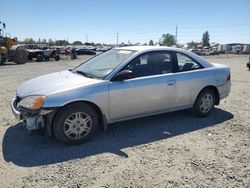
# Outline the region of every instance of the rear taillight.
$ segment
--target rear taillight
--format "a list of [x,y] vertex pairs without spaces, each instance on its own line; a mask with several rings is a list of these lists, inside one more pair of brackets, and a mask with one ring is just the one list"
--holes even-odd
[[228,82],[229,80],[230,82],[231,76],[230,72],[227,78]]

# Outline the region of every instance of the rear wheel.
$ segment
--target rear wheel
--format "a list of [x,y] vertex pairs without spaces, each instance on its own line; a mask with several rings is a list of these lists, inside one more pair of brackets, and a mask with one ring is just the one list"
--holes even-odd
[[17,47],[15,53],[14,57],[13,58],[15,63],[18,64],[23,64],[27,62],[28,60],[28,56],[27,52],[24,48],[20,47]]
[[53,127],[54,133],[57,139],[62,142],[68,144],[77,144],[82,143],[89,139],[97,130],[99,121],[98,122],[98,117],[96,112],[90,105],[82,103],[74,103],[76,104],[69,105],[60,110],[57,114],[54,120],[54,124]]
[[56,61],[59,61],[60,60],[60,56],[58,55],[56,55],[55,58]]
[[200,117],[204,117],[209,115],[214,108],[215,102],[215,95],[212,89],[206,89],[202,91],[198,96],[192,109],[193,114]]

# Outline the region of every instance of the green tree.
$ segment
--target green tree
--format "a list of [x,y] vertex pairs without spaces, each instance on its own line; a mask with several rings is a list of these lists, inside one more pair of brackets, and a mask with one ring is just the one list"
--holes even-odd
[[42,41],[42,44],[46,44],[47,42],[47,40],[46,39],[42,39],[41,43]]
[[49,39],[48,42],[50,46],[53,45],[54,45],[54,41],[51,39]]
[[82,45],[82,42],[80,41],[75,41],[71,44],[76,45]]
[[169,34],[168,32],[167,34],[163,34],[160,41],[160,45],[167,46],[171,46],[175,44],[175,39],[174,35]]
[[202,43],[200,42],[196,42],[192,41],[186,44],[188,44],[188,49],[191,49],[189,48],[194,49],[198,46],[196,45],[200,45]]
[[68,41],[64,40],[56,40],[55,43],[56,46],[64,46],[69,44]]
[[150,40],[149,42],[149,46],[154,46],[154,44],[153,40]]
[[95,43],[91,42],[93,43],[87,42],[85,42],[84,45],[91,46],[95,46]]
[[210,45],[209,40],[210,40],[208,31],[206,31],[203,35],[202,40],[203,46],[207,46],[210,47]]
[[32,38],[26,38],[24,41],[25,44],[35,44],[37,42]]

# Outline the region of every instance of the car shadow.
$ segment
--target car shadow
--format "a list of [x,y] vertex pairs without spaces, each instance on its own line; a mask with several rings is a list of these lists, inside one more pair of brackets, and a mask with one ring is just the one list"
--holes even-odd
[[37,61],[27,61],[26,63],[22,64],[17,64],[13,62],[5,62],[5,63],[0,65],[0,67],[4,67],[13,66],[22,66],[23,65],[24,66],[26,64],[33,63]]
[[130,157],[121,149],[146,144],[191,132],[213,126],[217,126],[221,123],[229,120],[233,118],[233,114],[218,108],[215,108],[214,112],[209,117],[203,118],[197,118],[190,115],[185,111],[176,112],[136,119],[113,124],[110,125],[108,131],[100,131],[89,141],[81,145],[71,146],[62,144],[55,140],[55,138],[41,135],[35,133],[29,134],[23,126],[19,123],[8,128],[3,139],[2,149],[4,160],[7,162],[12,162],[18,166],[29,167],[45,165],[63,162],[68,160],[86,157],[107,152],[116,154],[122,157]]

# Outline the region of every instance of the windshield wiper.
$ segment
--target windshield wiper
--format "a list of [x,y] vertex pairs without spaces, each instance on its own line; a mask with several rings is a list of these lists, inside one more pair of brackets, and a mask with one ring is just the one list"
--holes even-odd
[[81,71],[78,70],[76,71],[75,72],[84,76],[88,78],[94,78],[94,76],[92,74]]

